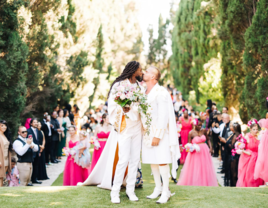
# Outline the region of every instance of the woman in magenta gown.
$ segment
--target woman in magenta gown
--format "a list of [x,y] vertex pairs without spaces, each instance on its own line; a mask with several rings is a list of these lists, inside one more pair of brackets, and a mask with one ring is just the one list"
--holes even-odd
[[[181,136],[181,141],[182,147],[184,147],[186,143],[187,145],[189,132],[193,129],[192,118],[188,116],[188,111],[187,109],[183,109],[183,115],[184,116],[180,117],[179,122],[182,126],[180,134]],[[186,150],[184,148],[183,151],[181,153],[180,164],[184,164],[187,154]]]
[[97,138],[97,141],[95,141],[95,145],[93,154],[92,159],[91,166],[89,172],[90,173],[91,173],[98,161],[105,146],[110,133],[112,129],[112,127],[109,123],[108,115],[107,114],[103,114],[102,117],[102,119],[100,123],[100,126],[97,126],[95,130],[95,134]]
[[[83,168],[75,163],[74,160],[71,155],[69,155],[66,161],[63,178],[63,186],[76,186],[78,182],[84,182],[87,178],[89,174],[89,169],[87,168]],[[69,130],[70,137],[66,139],[68,140],[66,142],[66,147],[70,149],[76,146],[76,145],[79,141],[78,135],[76,135],[75,127],[74,126],[70,126],[68,132]]]
[[257,135],[258,133],[258,126],[257,122],[253,120],[254,121],[249,121],[248,126],[250,126],[250,132],[246,136],[247,143],[245,149],[246,150],[243,150],[239,160],[238,169],[238,180],[236,186],[239,187],[258,187],[263,184],[263,180],[259,178],[255,180],[254,177],[254,172],[257,159],[258,155],[258,146],[260,142]]
[[258,149],[258,157],[256,163],[254,174],[254,179],[256,179],[261,178],[266,184],[267,187],[268,185],[268,119],[261,119],[259,122],[259,124],[262,129],[262,130],[260,133],[260,143]]
[[[181,172],[177,185],[194,186],[218,186],[216,174],[210,153],[212,150],[209,138],[208,140],[206,129],[202,129],[202,121],[197,119],[197,125],[195,125],[195,129],[189,133],[189,143],[194,144],[194,151],[190,152],[186,158],[185,163]],[[210,149],[209,150],[208,145],[210,145]],[[205,143],[207,140],[208,144]]]

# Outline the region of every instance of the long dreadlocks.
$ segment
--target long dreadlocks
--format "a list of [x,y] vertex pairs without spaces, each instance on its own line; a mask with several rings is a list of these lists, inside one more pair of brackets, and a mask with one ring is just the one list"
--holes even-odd
[[115,79],[115,80],[112,84],[108,94],[108,98],[109,97],[111,90],[114,84],[118,82],[123,81],[123,80],[131,78],[134,73],[139,69],[140,65],[140,63],[136,61],[132,61],[128,63],[125,67],[121,75]]

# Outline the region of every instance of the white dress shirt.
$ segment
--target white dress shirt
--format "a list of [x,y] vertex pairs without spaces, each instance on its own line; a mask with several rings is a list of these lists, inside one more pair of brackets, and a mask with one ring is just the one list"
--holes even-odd
[[48,130],[49,130],[48,136],[51,136],[52,134],[51,127],[50,126],[50,122],[48,121],[47,123],[45,119],[44,119],[45,124],[48,126]]
[[31,142],[33,143],[30,145],[27,143],[26,138],[24,138],[19,135],[19,138],[25,142],[27,144],[23,145],[23,143],[17,140],[15,140],[15,142],[13,144],[13,148],[16,153],[21,156],[23,156],[27,151],[30,147],[31,146],[33,145],[34,147],[33,146],[33,151],[36,152],[38,151],[38,147],[35,143]]
[[223,123],[218,127],[216,127],[216,126],[212,128],[213,132],[216,134],[220,133],[220,137],[222,137],[222,135],[225,125],[225,123]]

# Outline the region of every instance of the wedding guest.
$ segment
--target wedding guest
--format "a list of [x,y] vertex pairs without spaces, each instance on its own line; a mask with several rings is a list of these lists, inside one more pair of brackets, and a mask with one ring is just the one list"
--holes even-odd
[[92,116],[91,118],[90,116],[90,126],[92,129],[94,131],[98,124],[98,122],[95,117],[97,116],[93,115]]
[[58,112],[58,117],[57,119],[60,125],[60,129],[63,130],[59,135],[59,141],[57,153],[57,159],[61,159],[62,154],[62,150],[65,145],[66,141],[66,135],[64,131],[65,131],[67,123],[66,122],[64,119],[64,112],[61,108]]
[[30,123],[31,122],[31,118],[27,118],[24,125],[28,130],[31,126]]
[[215,113],[215,117],[216,117],[213,121],[212,126],[211,124],[212,132],[212,137],[213,145],[214,155],[215,157],[218,156],[219,150],[220,145],[219,147],[220,140],[219,139],[220,131],[220,127],[224,122],[222,120],[222,115],[219,111]]
[[[195,151],[189,152],[187,157],[183,168],[177,185],[196,186],[218,186],[217,178],[210,153],[212,150],[211,146],[210,141],[207,136],[206,130],[202,128],[202,121],[196,119],[195,127],[189,134],[189,140],[188,142],[195,145]],[[204,142],[207,141],[208,145]],[[210,150],[208,147],[209,144]]]
[[40,184],[43,182],[38,181],[38,174],[39,166],[38,168],[39,162],[39,156],[40,150],[39,145],[41,141],[42,143],[43,136],[41,132],[37,129],[38,123],[38,122],[37,118],[32,118],[30,123],[32,127],[27,130],[28,134],[27,136],[33,138],[33,142],[38,145],[38,152],[34,152],[33,155],[34,161],[33,159],[32,179],[32,183],[35,183]]
[[2,120],[0,120],[0,187],[2,187],[4,178],[6,178],[6,172],[8,172],[8,174],[11,170],[11,155],[12,145],[10,131],[6,121]]
[[[68,131],[67,131],[70,126],[72,125],[69,117],[69,111],[66,109],[64,109],[64,113],[63,118],[64,116],[64,122],[66,122],[66,126],[64,130],[65,138],[67,138],[69,135],[68,136]],[[63,147],[65,147],[66,141],[66,139],[65,140],[65,142]]]
[[45,160],[47,165],[48,165],[52,164],[49,162],[52,161],[52,147],[51,145],[52,141],[52,137],[51,122],[50,124],[51,119],[50,115],[47,114],[49,113],[45,113],[44,118],[41,124],[42,124],[42,128],[41,129],[43,132],[45,136]]
[[[89,174],[88,175],[88,170],[87,168],[83,168],[75,163],[73,157],[70,155],[69,155],[66,161],[63,177],[63,186],[76,186],[78,182],[84,182],[87,178]],[[72,149],[72,148],[76,146],[79,141],[79,137],[76,134],[75,126],[71,126],[68,130],[70,135],[71,136],[67,138],[66,143],[66,148]]]
[[9,187],[12,187],[19,186],[19,173],[18,169],[16,165],[16,160],[15,158],[11,158],[11,173],[10,171],[7,175],[8,184],[9,182]]
[[[80,111],[79,107],[75,104],[73,107],[74,122],[75,126],[76,126],[77,130],[80,130],[81,127],[80,124],[81,126],[80,122],[81,116],[80,115]],[[78,131],[77,132],[78,134]]]
[[[183,116],[179,118],[179,122],[182,126],[180,134],[181,136],[181,141],[182,147],[184,147],[186,143],[187,145],[188,140],[188,136],[190,131],[193,129],[192,119],[193,118],[189,117],[188,111],[187,109],[183,109]],[[184,164],[185,160],[186,160],[187,154],[186,150],[184,149],[181,153],[180,164]]]
[[228,114],[228,107],[223,107],[222,112],[223,113]]
[[247,141],[246,145],[245,150],[242,150],[242,153],[239,160],[238,169],[238,180],[236,186],[239,187],[258,187],[264,183],[260,178],[259,178],[255,180],[254,177],[254,172],[257,159],[258,155],[258,147],[260,142],[258,139],[258,125],[257,121],[254,119],[248,122],[248,126],[250,127],[250,133],[248,133],[245,137]]
[[68,112],[69,114],[69,118],[72,126],[73,124],[74,126],[74,116],[71,110],[72,108],[73,107],[69,104],[68,103],[65,107],[65,108]]
[[112,127],[109,122],[108,116],[107,114],[103,114],[102,117],[102,119],[99,127],[98,125],[95,130],[95,136],[97,139],[97,144],[94,148],[94,153],[93,151],[91,166],[89,171],[89,175],[91,173],[99,159],[105,146],[110,133],[112,129]]
[[54,111],[58,112],[60,109],[58,105],[57,105],[53,108],[53,112]]
[[45,156],[45,142],[46,144],[45,140],[45,136],[42,130],[41,129],[42,126],[40,122],[39,121],[37,127],[40,132],[41,132],[43,136],[43,140],[42,137],[39,141],[39,146],[40,150],[39,155],[38,174],[37,176],[38,180],[45,180],[49,179],[47,175],[46,167]]
[[52,137],[52,143],[51,147],[53,148],[51,148],[52,154],[52,163],[56,163],[60,162],[60,161],[56,159],[58,151],[59,138],[60,134],[62,131],[60,127],[60,125],[57,119],[57,115],[58,116],[56,111],[53,111],[51,121]]
[[18,170],[20,174],[19,176],[20,180],[20,186],[27,186],[31,179],[32,171],[32,162],[34,161],[33,157],[33,153],[38,151],[38,145],[33,142],[33,138],[27,138],[27,132],[28,134],[26,127],[22,126],[20,126],[18,132],[18,137],[14,142],[13,144],[13,148],[16,153],[18,158],[17,165]]

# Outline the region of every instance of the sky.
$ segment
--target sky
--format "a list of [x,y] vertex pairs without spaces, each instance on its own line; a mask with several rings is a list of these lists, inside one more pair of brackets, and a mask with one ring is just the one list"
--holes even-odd
[[[149,25],[152,25],[154,30],[154,38],[158,37],[157,36],[158,24],[158,20],[160,13],[165,21],[168,18],[170,18],[170,4],[173,0],[137,0],[139,7],[139,11],[138,18],[139,22],[142,32],[142,38],[144,45],[144,54],[147,54],[148,52],[149,45],[148,41],[149,35],[147,30]],[[172,55],[171,54],[171,42],[172,41],[168,40],[168,47],[167,45],[168,52],[168,56]]]

